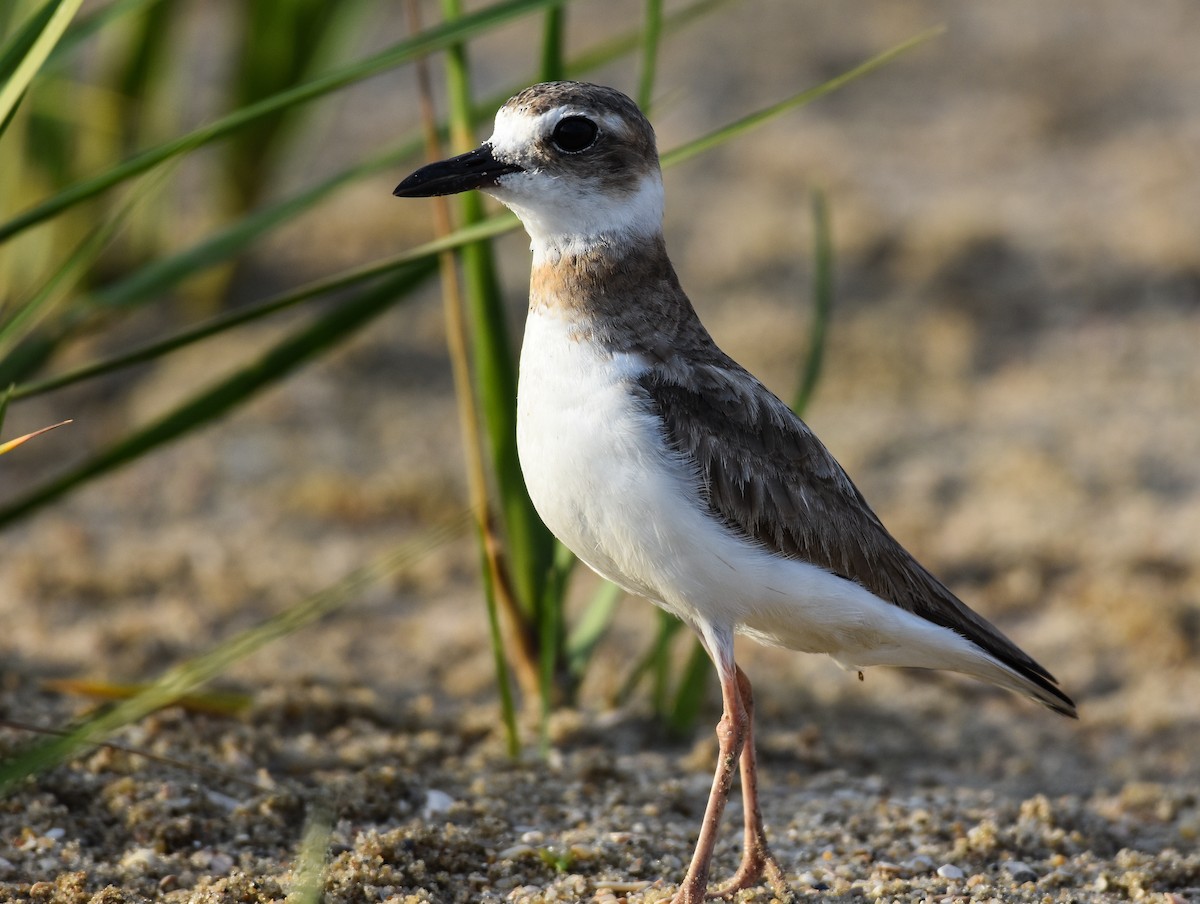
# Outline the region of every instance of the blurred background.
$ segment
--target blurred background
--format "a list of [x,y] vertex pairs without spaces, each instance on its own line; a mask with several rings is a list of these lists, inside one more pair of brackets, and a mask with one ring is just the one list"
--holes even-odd
[[[667,241],[683,283],[719,344],[788,398],[810,334],[814,189],[824,191],[832,223],[836,286],[822,378],[805,416],[905,546],[1051,670],[1082,706],[1077,727],[960,682],[872,672],[863,685],[822,659],[748,647],[742,653],[771,723],[835,725],[844,711],[886,721],[930,716],[981,730],[980,748],[1020,735],[1069,751],[1020,767],[1063,791],[1107,779],[1196,780],[1200,689],[1200,103],[1200,7],[1188,0],[1130,3],[746,2],[724,3],[661,36],[651,114],[664,151],[831,77],[936,24],[946,32],[877,71],[666,172]],[[74,421],[0,458],[0,657],[9,717],[60,720],[85,705],[38,690],[46,677],[140,682],[293,604],[406,538],[418,538],[468,507],[468,488],[436,276],[287,373],[151,450],[22,512],[26,499],[235,373],[285,367],[266,353],[359,297],[343,288],[141,364],[10,402],[2,439],[72,417]],[[392,198],[392,187],[422,161],[420,89],[411,64],[389,66],[171,159],[9,234],[0,248],[4,380],[20,387],[118,354],[418,246],[436,234],[429,204]],[[400,2],[173,2],[84,4],[83,16],[137,7],[63,40],[0,137],[0,217],[9,225],[52,198],[263,99],[375,58],[413,31]],[[469,531],[424,553],[413,567],[358,594],[354,605],[229,669],[224,681],[243,690],[318,685],[340,693],[368,687],[383,708],[413,699],[491,707],[497,693],[475,546]],[[477,103],[538,80],[543,15],[530,13],[471,37],[470,82]],[[584,712],[603,712],[656,628],[651,606],[625,600],[578,696]],[[566,59],[640,28],[642,3],[579,0],[563,18]],[[515,231],[496,241],[495,258],[514,342],[519,339],[528,271],[527,239]],[[636,48],[585,76],[635,94],[642,66]],[[926,757],[914,734],[878,732],[879,759]],[[0,19],[11,35],[36,4],[17,2]],[[444,115],[447,83],[435,56],[433,100]],[[573,582],[574,613],[595,587],[582,573]],[[433,4],[420,4],[426,27],[442,20]]]

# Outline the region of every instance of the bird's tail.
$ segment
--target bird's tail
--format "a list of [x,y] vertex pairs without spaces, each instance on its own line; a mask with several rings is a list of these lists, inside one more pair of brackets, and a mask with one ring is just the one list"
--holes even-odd
[[1058,687],[1055,679],[1047,673],[1040,673],[1032,670],[1020,669],[1001,662],[986,654],[956,670],[981,680],[1012,691],[1026,697],[1070,718],[1078,718],[1076,706],[1072,699]]

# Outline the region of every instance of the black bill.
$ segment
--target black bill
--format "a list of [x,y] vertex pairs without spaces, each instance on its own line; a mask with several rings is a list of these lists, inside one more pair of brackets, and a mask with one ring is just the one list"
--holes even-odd
[[405,178],[392,193],[398,197],[428,197],[455,194],[474,189],[486,188],[495,184],[501,176],[522,171],[519,166],[497,160],[493,155],[491,145],[485,144],[472,151],[449,159],[424,166]]

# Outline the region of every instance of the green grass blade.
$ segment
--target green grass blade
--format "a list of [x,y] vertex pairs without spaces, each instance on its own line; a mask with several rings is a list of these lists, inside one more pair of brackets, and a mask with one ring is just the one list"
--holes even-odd
[[82,4],[82,0],[47,0],[0,50],[0,122],[7,123],[24,93],[66,30],[72,19]]
[[56,45],[51,54],[50,60],[54,62],[69,53],[79,44],[106,27],[112,22],[123,16],[145,11],[164,2],[164,0],[116,0],[91,11],[83,13],[74,20],[64,36]]
[[4,358],[16,342],[25,336],[36,323],[45,317],[54,306],[95,260],[116,231],[131,205],[126,205],[122,211],[105,222],[93,227],[63,262],[58,265],[36,293],[11,313],[7,313],[0,325],[0,359]]
[[5,134],[9,126],[15,117],[21,103],[24,98],[24,91],[4,118],[0,120],[0,139]]
[[245,252],[247,248],[273,230],[289,223],[349,182],[396,165],[415,150],[416,141],[344,170],[286,199],[257,209],[184,251],[147,264],[124,279],[93,293],[87,302],[103,308],[128,307],[158,296],[171,286],[190,276]]
[[352,572],[337,582],[209,651],[170,669],[142,692],[86,721],[66,733],[37,742],[0,764],[0,794],[7,792],[15,784],[56,765],[102,741],[121,728],[135,722],[193,692],[271,642],[290,635],[348,604],[365,589],[412,565],[434,549],[458,536],[467,527],[468,517],[464,514],[446,524],[433,529]]
[[576,685],[581,681],[595,649],[610,628],[619,603],[624,596],[624,590],[606,580],[596,591],[567,638],[566,649],[568,669]]
[[0,431],[3,427],[4,421],[6,417],[9,404],[13,396],[15,390],[15,386],[11,384],[2,391],[0,391]]
[[[683,627],[683,623],[673,616],[660,610],[658,614],[658,626],[655,637],[647,651],[635,663],[627,675],[616,695],[616,704],[621,705],[627,702],[644,678],[654,670],[659,669],[659,664],[668,654],[671,639],[677,631]],[[656,706],[656,712],[663,713],[665,709],[661,709]],[[656,694],[652,693],[652,701]]]
[[903,54],[940,35],[945,31],[945,27],[937,27],[923,32],[872,57],[842,74],[814,87],[802,91],[673,149],[662,156],[662,165],[666,167],[681,163],[724,143],[788,111],[805,105],[844,86],[849,83],[888,64]]
[[505,0],[454,21],[441,24],[365,59],[232,112],[204,127],[145,151],[98,175],[69,187],[0,225],[1,242],[173,157],[189,152],[228,135],[260,119],[308,102],[346,86],[434,51],[445,49],[479,34],[487,32],[516,17],[565,2],[561,0]]
[[516,708],[505,652],[505,648],[497,600],[497,591],[486,549],[488,540],[484,535],[485,526],[480,519],[475,518],[478,549],[480,554],[480,572],[482,577],[488,621],[489,637],[500,700],[501,715],[504,723],[508,755],[514,758],[520,754],[520,736],[517,723]]
[[321,904],[324,898],[325,883],[334,818],[333,810],[325,800],[311,802],[302,838],[293,869],[291,885],[285,899],[285,904]]
[[564,32],[566,11],[561,6],[546,11],[543,33],[542,50],[539,81],[545,82],[563,80],[565,71]]
[[[288,0],[284,3],[258,0],[235,7],[244,18],[235,63],[236,72],[232,81],[232,108],[242,108],[314,77],[344,40],[350,27],[366,9],[362,0]],[[237,209],[255,208],[270,184],[278,161],[290,141],[295,138],[301,116],[308,110],[304,107],[290,107],[259,119],[234,133],[224,148],[228,158],[228,187],[235,196]]]
[[659,630],[650,651],[649,673],[652,679],[651,700],[654,711],[658,716],[666,717],[670,711],[668,700],[670,693],[671,667],[672,663],[671,648],[673,639],[684,625],[677,617],[660,609],[657,613],[659,624]]
[[692,648],[682,673],[676,693],[670,709],[666,714],[668,732],[677,737],[685,736],[692,730],[707,694],[709,680],[714,671],[711,661],[700,642],[695,642]]
[[642,66],[636,98],[639,105],[643,110],[649,110],[653,99],[654,83],[657,72],[658,49],[663,28],[663,19],[662,0],[646,0],[642,48]]
[[[645,48],[645,31],[643,26],[633,31],[608,40],[575,55],[565,65],[566,78],[576,78],[603,64],[634,50]],[[663,33],[668,34],[696,21],[719,7],[730,4],[734,0],[697,0],[665,16],[663,20]]]
[[[552,709],[560,697],[570,698],[573,694],[573,685],[569,673],[561,674],[565,661],[564,639],[566,632],[566,623],[564,615],[566,591],[575,556],[551,536],[538,517],[533,526],[538,536],[529,538],[528,547],[536,557],[541,551],[549,555],[550,566],[543,584],[532,588],[533,592],[540,592],[543,598],[535,608],[538,625],[540,696],[541,705],[540,744],[543,755],[549,754],[549,720]],[[565,72],[565,7],[556,7],[547,11],[543,31],[542,54],[539,80],[545,82],[561,80]],[[522,473],[519,484],[502,486],[504,494],[516,493],[522,504],[527,497]],[[514,558],[517,570],[524,570],[526,552],[521,552]],[[495,302],[503,313],[503,300],[498,293]],[[534,568],[541,568],[542,562],[529,563]]]
[[36,325],[43,320],[68,297],[69,292],[96,260],[120,227],[134,206],[159,186],[162,180],[160,176],[147,179],[126,201],[117,212],[91,230],[68,257],[54,271],[33,296],[0,324],[0,361],[4,360],[18,343],[27,337]]
[[156,118],[151,111],[155,106],[156,96],[175,90],[172,76],[177,40],[174,23],[186,10],[179,4],[154,3],[148,6],[128,23],[127,51],[119,61],[117,69],[111,77],[112,88],[127,101],[121,104],[116,117],[121,138],[121,154],[128,154],[144,143],[142,135],[152,129],[151,124]]
[[415,263],[328,312],[271,348],[258,360],[202,391],[175,408],[68,471],[0,508],[0,529],[59,497],[87,481],[122,466],[226,413],[360,328],[397,302],[436,270],[436,260],[430,259]]
[[827,331],[833,300],[833,254],[828,207],[824,194],[814,190],[812,201],[812,210],[814,237],[813,311],[807,354],[792,405],[793,410],[800,416],[805,412],[820,379],[826,343]]
[[539,686],[540,707],[539,734],[541,753],[547,754],[550,748],[549,725],[550,716],[555,706],[570,691],[559,679],[559,667],[563,659],[563,638],[565,631],[565,585],[559,580],[564,573],[552,569],[543,586],[545,596],[537,610]]

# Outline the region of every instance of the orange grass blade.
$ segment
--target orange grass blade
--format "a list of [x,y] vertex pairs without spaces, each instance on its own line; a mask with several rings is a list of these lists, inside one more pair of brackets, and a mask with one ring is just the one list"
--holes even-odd
[[69,419],[40,429],[19,437],[0,444],[0,456],[14,449],[28,441],[38,436],[56,428],[72,423],[74,419]]
[[[148,688],[149,684],[126,684],[80,679],[57,679],[44,682],[43,686],[48,689],[60,693],[111,701],[126,700],[133,698]],[[227,717],[235,717],[248,708],[253,702],[251,695],[234,692],[211,691],[183,695],[171,703],[194,713]]]

